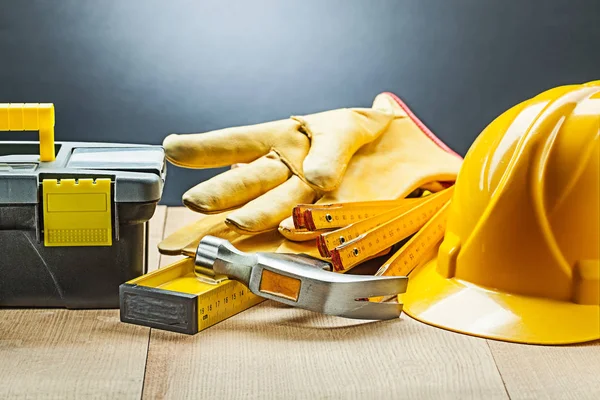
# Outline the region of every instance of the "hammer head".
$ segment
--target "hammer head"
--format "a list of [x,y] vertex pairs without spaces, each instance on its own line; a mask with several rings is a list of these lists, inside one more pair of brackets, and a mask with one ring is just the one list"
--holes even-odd
[[215,273],[227,275],[246,284],[253,293],[259,296],[296,307],[326,314],[358,319],[379,320],[398,318],[402,310],[402,304],[394,302],[369,302],[367,298],[396,296],[406,291],[408,277],[348,275],[331,272],[331,265],[325,261],[305,255],[273,253],[245,253],[238,250],[228,241],[206,235],[199,244],[195,264],[202,270],[213,268]]

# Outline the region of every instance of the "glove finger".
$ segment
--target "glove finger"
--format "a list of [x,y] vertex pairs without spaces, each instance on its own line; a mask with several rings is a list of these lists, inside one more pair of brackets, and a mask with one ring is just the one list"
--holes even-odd
[[208,214],[236,208],[254,199],[283,183],[289,178],[291,172],[287,166],[281,162],[279,157],[276,153],[272,152],[252,162],[227,171],[197,185],[186,192],[183,196],[183,204],[194,211]]
[[292,175],[290,179],[240,208],[229,214],[225,222],[231,229],[243,234],[255,234],[277,229],[280,222],[291,215],[293,207],[298,204],[314,202],[317,197],[317,192],[295,175]]
[[287,137],[289,133],[296,133],[299,139],[303,139],[297,134],[298,122],[290,119],[286,119],[254,125],[228,128],[204,133],[190,134],[171,134],[164,139],[163,145],[167,159],[172,163],[178,166],[192,168],[210,168],[226,166],[237,163],[248,163],[267,154],[281,138]]
[[391,113],[370,109],[340,109],[314,114],[304,117],[293,117],[303,125],[299,128],[308,135],[311,140],[311,147],[303,163],[303,172],[307,182],[324,191],[334,190],[340,183],[349,161],[357,150],[365,144],[374,140],[387,128],[394,117]]
[[[230,241],[234,247],[243,252],[275,252],[285,240],[276,230],[270,231],[255,235],[241,235],[236,232],[228,230],[237,236],[229,238],[223,238]],[[192,257],[196,255],[198,245],[203,236],[202,236],[189,243],[182,251],[182,254]]]
[[311,231],[304,229],[297,229],[294,225],[293,221],[293,217],[290,216],[284,220],[279,224],[278,229],[279,233],[287,239],[293,241],[307,241],[315,239],[321,234],[330,230]]
[[166,255],[176,255],[185,254],[184,250],[191,242],[196,241],[196,246],[202,237],[209,235],[219,237],[224,239],[231,240],[240,235],[230,230],[224,222],[225,218],[231,211],[222,213],[204,216],[197,221],[175,232],[162,240],[158,245],[159,253]]

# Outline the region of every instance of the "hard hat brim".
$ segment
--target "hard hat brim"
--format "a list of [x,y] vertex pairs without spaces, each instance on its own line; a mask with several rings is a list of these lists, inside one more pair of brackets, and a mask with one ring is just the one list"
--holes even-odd
[[555,345],[586,342],[600,339],[600,306],[590,305],[581,305],[573,303],[504,293],[485,288],[453,278],[446,279],[436,271],[437,259],[433,259],[410,273],[407,292],[399,296],[399,301],[404,302],[404,312],[412,318],[427,324],[457,332],[481,337],[519,343]]

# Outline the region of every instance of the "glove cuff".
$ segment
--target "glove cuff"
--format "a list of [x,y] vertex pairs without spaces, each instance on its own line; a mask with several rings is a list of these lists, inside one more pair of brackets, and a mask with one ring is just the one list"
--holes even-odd
[[394,113],[394,115],[407,117],[411,119],[420,130],[432,141],[443,150],[454,155],[462,160],[462,157],[454,151],[433,133],[412,111],[398,96],[390,92],[383,92],[376,96],[373,102],[372,108]]

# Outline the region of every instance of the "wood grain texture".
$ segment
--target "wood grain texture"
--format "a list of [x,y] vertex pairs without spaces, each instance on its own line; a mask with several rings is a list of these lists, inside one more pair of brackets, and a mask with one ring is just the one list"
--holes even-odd
[[398,320],[369,323],[321,315],[267,301],[192,337],[152,329],[143,398],[272,399],[288,398],[427,399],[471,398],[476,399],[506,399],[507,395],[486,341],[437,329],[416,322],[405,316]]
[[[33,399],[92,399],[96,398],[125,399],[139,399],[141,395],[149,336],[149,328],[121,323],[118,310],[15,309],[1,309],[0,314],[0,398]],[[167,207],[159,206],[150,222],[148,263],[151,270],[158,267],[159,256],[156,246],[163,233]]]
[[[167,210],[167,217],[163,237],[167,237],[178,230],[202,218],[202,215],[194,212],[184,207],[169,207]],[[183,258],[183,256],[174,256],[164,255],[160,255],[159,267],[161,268],[177,261]]]
[[[523,345],[484,340],[438,329],[417,322],[404,315],[399,320],[370,323],[320,315],[267,301],[194,336],[178,334],[120,323],[118,310],[0,309],[0,398],[33,399],[84,399],[227,398],[252,399],[274,398],[449,399],[522,399],[600,399],[600,342],[586,345],[557,347]],[[160,239],[193,221],[198,215],[182,207],[170,209],[160,206],[150,224],[150,268],[169,264],[180,257],[159,257],[155,247]]]
[[167,213],[167,206],[158,205],[153,216],[149,222],[148,259],[148,273],[158,269],[160,260],[160,255],[157,249],[157,245],[163,238]]
[[119,322],[118,310],[6,310],[0,310],[0,399],[83,399],[105,398],[118,399],[139,399],[142,388],[146,357],[149,329]]
[[512,399],[560,399],[595,400],[600,399],[600,340],[590,344],[567,346],[533,346],[507,343],[489,340],[489,344],[496,363],[505,383],[508,393]]

